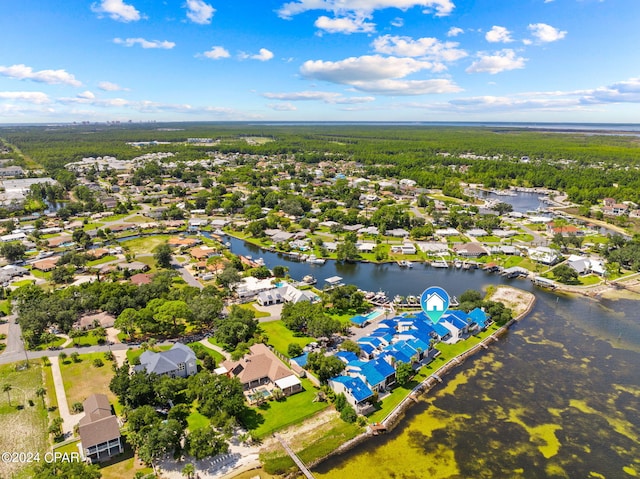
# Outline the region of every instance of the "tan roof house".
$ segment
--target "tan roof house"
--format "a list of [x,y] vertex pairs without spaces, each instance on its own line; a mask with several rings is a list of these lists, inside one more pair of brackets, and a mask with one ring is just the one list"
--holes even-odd
[[239,379],[246,391],[260,386],[280,387],[285,395],[290,395],[302,391],[302,386],[299,380],[292,371],[283,364],[268,347],[261,343],[250,346],[250,352],[238,361],[224,361],[223,365],[230,375]]
[[105,394],[93,394],[86,399],[83,403],[85,415],[80,421],[78,430],[81,441],[81,453],[85,459],[91,462],[97,462],[106,460],[115,455],[123,452],[123,444],[121,438],[118,421],[116,417],[112,412],[111,406]]

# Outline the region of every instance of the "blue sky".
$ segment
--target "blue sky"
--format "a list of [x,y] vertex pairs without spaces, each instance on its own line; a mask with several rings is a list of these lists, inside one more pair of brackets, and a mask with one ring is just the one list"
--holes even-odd
[[640,0],[236,0],[35,0],[3,1],[0,17],[0,123],[91,121],[183,121],[267,120],[290,121],[435,121],[640,122]]

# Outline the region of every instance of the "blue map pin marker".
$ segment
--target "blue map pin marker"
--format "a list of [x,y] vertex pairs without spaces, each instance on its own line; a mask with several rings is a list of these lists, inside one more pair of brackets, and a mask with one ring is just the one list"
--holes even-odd
[[450,302],[450,298],[447,292],[443,288],[437,287],[429,287],[422,293],[420,302],[422,309],[432,322],[434,324],[436,324],[448,309]]

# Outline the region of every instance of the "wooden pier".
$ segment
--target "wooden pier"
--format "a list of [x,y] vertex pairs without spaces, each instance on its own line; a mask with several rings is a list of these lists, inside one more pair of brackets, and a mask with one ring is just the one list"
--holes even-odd
[[313,475],[302,461],[294,452],[284,440],[279,435],[275,434],[275,436],[300,470],[306,477],[308,479],[315,479]]

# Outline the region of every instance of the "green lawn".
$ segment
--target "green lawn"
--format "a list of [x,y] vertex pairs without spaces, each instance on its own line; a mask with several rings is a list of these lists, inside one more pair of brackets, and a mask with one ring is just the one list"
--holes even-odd
[[2,300],[4,301],[0,301],[0,312],[4,313],[4,315],[9,315],[10,313],[10,304],[8,300]]
[[191,431],[210,425],[210,420],[205,416],[198,412],[194,406],[191,413],[187,418],[188,429]]
[[[38,362],[31,361],[28,369],[17,370],[16,366],[23,363],[15,363],[0,366],[0,386],[9,385],[13,388],[8,393],[0,392],[0,432],[0,450],[5,451],[28,452],[39,452],[44,453],[48,448],[48,420],[46,408],[42,406],[42,400],[35,395],[35,391],[43,385],[42,365]],[[19,469],[23,469],[19,463],[3,463],[0,470],[3,477],[12,477]]]
[[34,283],[34,280],[30,279],[25,279],[23,280],[22,280],[11,283],[11,285],[17,288],[30,285]]
[[510,268],[515,266],[519,266],[523,261],[526,258],[524,258],[520,256],[510,256],[508,257],[507,257],[503,264],[504,269],[505,268]]
[[[70,407],[77,402],[82,402],[90,395],[96,393],[102,393],[107,395],[111,404],[113,404],[117,412],[121,409],[114,394],[109,390],[109,383],[114,374],[111,366],[111,362],[104,358],[104,353],[89,353],[79,355],[80,361],[76,364],[68,357],[64,362],[60,361],[60,365],[63,378],[63,382],[69,406]],[[93,361],[97,358],[101,359],[105,365],[99,367],[94,366]]]
[[101,258],[89,261],[85,264],[89,267],[91,267],[106,263],[117,259],[117,257],[113,255],[107,255]]
[[66,338],[59,337],[55,337],[57,338],[53,341],[43,344],[37,346],[33,348],[30,348],[30,350],[42,351],[51,348],[58,348],[62,346],[66,340]]
[[585,276],[581,276],[578,278],[581,285],[585,285],[586,286],[598,284],[602,281],[602,278],[594,274],[592,274]]
[[72,346],[85,347],[91,346],[95,346],[99,344],[98,337],[94,335],[93,331],[88,331],[86,335],[75,338],[72,339]]
[[254,312],[256,318],[267,317],[271,315],[268,312],[260,311],[255,307],[254,303],[245,303],[239,305],[241,308],[249,310]]
[[282,320],[260,323],[260,327],[264,330],[269,339],[268,343],[281,353],[288,356],[287,352],[289,344],[294,343],[298,344],[302,347],[314,341],[314,337],[304,336],[296,337],[293,332],[286,328]]
[[518,240],[522,242],[532,242],[534,239],[533,235],[529,234],[519,234],[512,237],[511,238],[511,239],[516,240]]
[[264,406],[257,408],[251,408],[265,420],[257,428],[253,430],[257,437],[264,437],[276,431],[288,426],[299,423],[318,412],[328,407],[328,403],[324,402],[313,402],[317,392],[308,379],[301,379],[305,391],[288,397],[282,401],[267,401]]
[[91,222],[83,225],[83,229],[84,231],[88,231],[98,229],[104,226],[104,223],[96,222]]
[[103,218],[100,220],[106,223],[111,222],[122,220],[128,216],[128,214],[115,214],[117,215],[113,215]]
[[[154,248],[159,245],[167,242],[171,235],[163,234],[158,235],[146,236],[121,242],[121,246],[124,248],[128,248],[132,253],[136,255],[153,253]],[[137,260],[142,260],[142,258],[138,258]]]
[[489,242],[500,242],[501,240],[497,236],[489,235],[487,236],[482,236],[477,238],[478,240],[479,241],[484,243]]

